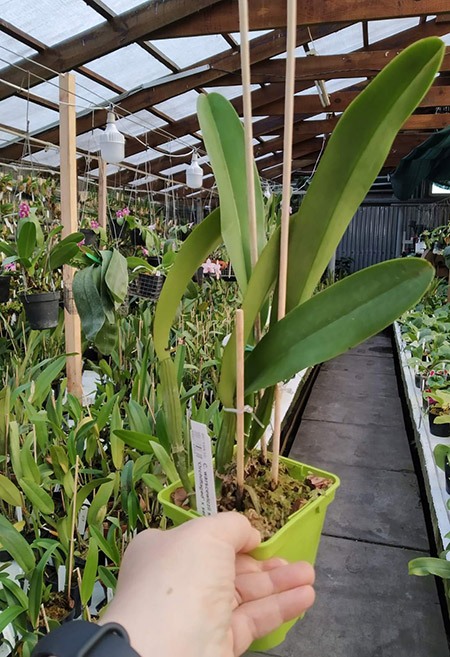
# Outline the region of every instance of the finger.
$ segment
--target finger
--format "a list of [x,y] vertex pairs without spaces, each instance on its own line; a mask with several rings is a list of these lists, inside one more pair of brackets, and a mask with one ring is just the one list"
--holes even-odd
[[256,572],[260,572],[268,570],[288,564],[286,560],[276,557],[268,560],[262,561],[257,560],[245,554],[238,554],[236,557],[236,575],[247,573]]
[[192,527],[192,531],[206,532],[209,536],[213,536],[234,548],[236,553],[248,552],[258,546],[261,540],[260,533],[255,529],[251,525],[247,518],[241,514],[236,512],[224,512],[216,515],[197,519],[184,525],[186,532]]
[[245,652],[253,641],[263,637],[279,627],[285,622],[298,617],[314,603],[315,596],[314,589],[310,586],[303,586],[257,600],[243,604],[233,612],[231,624],[234,644],[233,649],[236,656]]
[[288,590],[308,585],[313,586],[315,578],[314,568],[308,562],[299,562],[273,568],[266,571],[244,573],[237,576],[235,582],[235,587],[241,603],[259,599]]

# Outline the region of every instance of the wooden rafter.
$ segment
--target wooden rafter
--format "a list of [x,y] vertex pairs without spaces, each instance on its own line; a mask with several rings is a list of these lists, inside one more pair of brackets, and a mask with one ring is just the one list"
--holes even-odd
[[[299,24],[312,25],[328,22],[339,22],[386,19],[427,15],[436,15],[448,13],[449,7],[447,0],[380,0],[369,2],[365,0],[334,0],[330,2],[303,0],[298,0],[297,11]],[[152,38],[171,38],[184,36],[214,34],[222,32],[237,32],[239,28],[237,3],[232,0],[224,0],[218,5],[204,10],[199,14],[186,19],[183,23],[174,24],[158,31]],[[249,22],[251,29],[260,30],[286,26],[286,3],[269,0],[252,0],[249,4]]]
[[[320,56],[298,57],[296,63],[296,81],[309,80],[312,85],[314,80],[319,79],[327,80],[337,78],[367,77],[374,76],[384,68],[402,49],[398,48],[393,50],[371,51],[359,51],[346,54]],[[253,84],[284,82],[285,66],[284,60],[278,59],[268,60],[252,66],[251,75],[251,80]],[[214,86],[233,85],[240,83],[238,74],[230,74],[214,82]],[[450,49],[449,47],[443,61],[441,72],[450,71]]]
[[[54,76],[53,71],[62,72],[70,70],[148,36],[154,31],[177,21],[181,21],[193,13],[217,3],[222,0],[197,0],[193,3],[188,0],[153,0],[130,10],[62,42],[35,55],[29,60],[17,62],[18,66],[25,68],[32,74],[37,74],[42,79],[34,79],[33,83],[37,84],[44,79],[48,80]],[[2,78],[20,86],[24,83],[24,73],[15,66],[9,66],[2,71]],[[10,87],[0,84],[0,100],[13,95]]]

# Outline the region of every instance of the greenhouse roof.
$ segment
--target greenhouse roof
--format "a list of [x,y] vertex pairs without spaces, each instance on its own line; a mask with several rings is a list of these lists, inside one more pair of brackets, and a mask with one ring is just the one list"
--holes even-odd
[[[76,79],[78,174],[97,175],[98,136],[106,121],[106,109],[112,104],[118,117],[118,127],[126,136],[126,157],[122,166],[108,166],[108,182],[113,185],[150,185],[153,192],[176,191],[181,195],[191,193],[183,184],[193,148],[199,149],[205,173],[204,188],[214,186],[196,115],[197,95],[215,90],[227,96],[242,116],[242,91],[240,70],[238,5],[236,0],[152,0],[140,3],[136,0],[15,0],[0,0],[0,163],[21,161],[52,170],[59,167],[59,138],[58,73],[72,71]],[[450,45],[450,14],[447,0],[403,0],[395,4],[388,0],[315,2],[298,0],[296,88],[293,160],[294,171],[306,173],[313,171],[340,113],[376,73],[402,48],[424,36],[437,35]],[[254,149],[261,178],[277,181],[282,172],[286,3],[266,0],[250,0],[250,44]],[[386,168],[395,167],[401,158],[435,131],[448,125],[450,98],[450,53],[446,54],[440,76],[414,115],[407,121],[385,163]],[[315,81],[323,81],[330,104],[322,106]],[[317,56],[306,56],[312,49]]]

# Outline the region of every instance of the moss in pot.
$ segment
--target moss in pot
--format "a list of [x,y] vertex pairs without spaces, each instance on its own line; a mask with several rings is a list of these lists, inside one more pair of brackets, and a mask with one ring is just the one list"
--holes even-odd
[[[278,513],[276,495],[270,498],[286,475],[286,486],[296,486],[297,499],[289,502],[279,522],[266,531],[267,538],[254,553],[260,559],[278,555],[292,561],[304,558],[314,561],[326,507],[339,483],[336,476],[290,459],[282,459],[281,477],[268,474],[269,464],[261,462],[255,448],[269,423],[276,386],[301,370],[337,356],[386,327],[422,296],[433,278],[433,269],[422,259],[401,259],[385,262],[356,273],[314,295],[315,289],[345,230],[383,164],[398,130],[423,97],[438,71],[443,55],[443,42],[432,37],[407,48],[372,81],[340,118],[298,212],[289,219],[286,316],[275,322],[278,273],[280,269],[280,230],[266,240],[263,196],[255,167],[256,242],[257,260],[252,262],[251,252],[256,243],[250,241],[243,127],[231,104],[218,94],[201,95],[198,101],[199,122],[219,191],[220,209],[213,211],[192,233],[183,244],[169,273],[156,309],[153,336],[158,359],[163,404],[173,457],[181,480],[158,494],[166,514],[178,524],[196,516],[194,510],[175,504],[173,496],[182,487],[192,506],[194,477],[189,472],[185,430],[183,424],[184,408],[179,398],[176,372],[169,347],[170,330],[177,308],[191,277],[207,256],[224,243],[234,271],[242,300],[241,310],[244,317],[243,348],[246,344],[244,389],[248,428],[246,447],[251,456],[244,471],[243,493],[235,499],[234,460],[242,468],[241,450],[234,456],[237,416],[245,410],[237,396],[238,374],[236,364],[236,330],[223,351],[217,395],[222,407],[222,424],[215,443],[215,472],[221,484],[219,507],[245,512],[267,508],[265,524]],[[252,645],[252,650],[270,649],[282,641],[292,622]],[[272,299],[272,319],[269,329],[263,326],[262,339],[256,339],[258,318],[268,300]],[[325,486],[315,499],[306,489],[311,476]],[[260,467],[267,472],[257,476],[245,495],[248,478]]]

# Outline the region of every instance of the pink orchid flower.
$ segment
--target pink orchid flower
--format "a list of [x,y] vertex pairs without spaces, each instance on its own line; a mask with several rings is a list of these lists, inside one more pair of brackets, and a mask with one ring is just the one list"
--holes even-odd
[[100,224],[95,220],[92,220],[90,223],[90,225],[91,229],[95,229],[99,228]]
[[210,258],[208,258],[205,263],[202,263],[202,269],[204,274],[210,274],[208,273],[215,275],[215,276],[217,280],[220,278],[221,274],[221,267],[219,263],[217,262],[212,262]]
[[144,247],[142,247],[142,253],[144,256],[148,256],[149,254],[149,250]]
[[26,218],[29,216],[30,212],[30,206],[25,202],[21,202],[19,206],[19,213],[18,213],[20,218]]
[[7,271],[16,271],[17,267],[16,268],[16,263],[10,263],[4,265],[4,270]]
[[76,244],[80,247],[84,245],[85,245],[85,238],[84,238],[79,242]]

